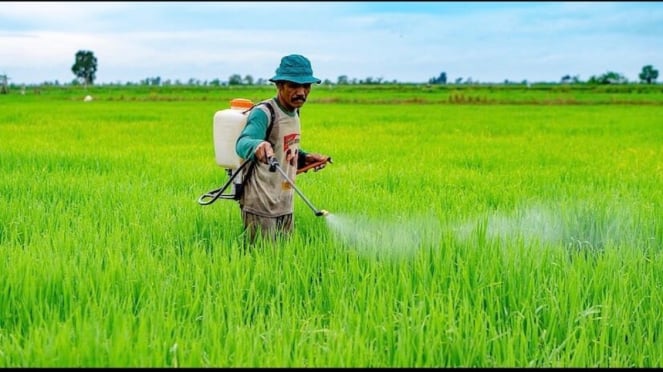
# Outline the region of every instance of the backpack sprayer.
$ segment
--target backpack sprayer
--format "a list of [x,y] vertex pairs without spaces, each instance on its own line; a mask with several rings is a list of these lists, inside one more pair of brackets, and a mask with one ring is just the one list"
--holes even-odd
[[[224,185],[200,196],[197,202],[201,205],[209,205],[219,199],[238,200],[242,191],[243,183],[242,170],[254,160],[250,159],[242,160],[235,152],[235,142],[246,123],[247,114],[254,105],[252,101],[245,99],[232,99],[230,108],[218,111],[214,114],[213,133],[215,148],[215,160],[218,165],[224,167],[229,178]],[[273,172],[277,170],[314,212],[316,216],[325,216],[329,213],[324,210],[317,210],[289,178],[281,168],[276,158],[272,157],[268,159],[269,170]],[[297,174],[306,172],[311,169],[318,169],[333,160],[326,156],[323,160],[309,164],[297,169]],[[274,115],[272,106],[267,104],[271,114],[269,127],[267,137],[274,121]],[[232,183],[233,193],[224,193]]]
[[[242,182],[241,171],[250,163],[249,159],[243,161],[234,151],[235,146],[235,142],[246,122],[247,118],[247,114],[254,105],[251,100],[238,98],[230,101],[230,108],[221,110],[216,112],[213,119],[213,137],[215,153],[215,160],[217,164],[225,169],[229,178],[225,184],[219,188],[208,192],[199,197],[198,202],[201,205],[209,205],[219,199],[223,199],[238,200]],[[233,193],[224,193],[232,183],[233,187]]]

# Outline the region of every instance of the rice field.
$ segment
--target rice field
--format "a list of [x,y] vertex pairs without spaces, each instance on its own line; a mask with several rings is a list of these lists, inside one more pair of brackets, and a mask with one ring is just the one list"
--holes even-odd
[[84,103],[82,91],[45,90],[39,94],[0,96],[0,344],[0,367],[655,367],[663,365],[663,211],[663,97],[662,93],[560,91],[544,92],[497,90],[414,92],[401,87],[373,89],[315,87],[302,111],[302,148],[332,156],[333,165],[298,176],[296,185],[316,207],[331,213],[318,218],[298,196],[295,201],[295,234],[288,240],[242,249],[240,210],[234,201],[222,200],[203,207],[196,200],[225,182],[225,172],[215,164],[211,117],[234,97],[258,100],[274,94],[268,89],[155,93],[129,88],[91,91],[96,100]]

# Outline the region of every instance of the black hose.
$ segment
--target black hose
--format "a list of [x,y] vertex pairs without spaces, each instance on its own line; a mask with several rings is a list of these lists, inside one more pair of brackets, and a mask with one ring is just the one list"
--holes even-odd
[[[201,205],[209,205],[211,204],[220,198],[227,199],[234,199],[236,195],[230,194],[222,194],[228,187],[244,167],[253,160],[251,159],[247,159],[242,163],[234,173],[232,173],[230,177],[224,185],[219,188],[210,191],[204,194],[199,197],[198,202]],[[208,201],[204,201],[205,198],[212,198]]]

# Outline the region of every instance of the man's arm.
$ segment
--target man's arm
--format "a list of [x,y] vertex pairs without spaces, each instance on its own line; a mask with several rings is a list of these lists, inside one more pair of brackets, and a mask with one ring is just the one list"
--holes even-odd
[[236,153],[243,159],[249,159],[254,156],[257,148],[265,139],[268,123],[268,118],[266,114],[262,109],[254,108],[249,114],[246,125],[240,134],[236,142]]

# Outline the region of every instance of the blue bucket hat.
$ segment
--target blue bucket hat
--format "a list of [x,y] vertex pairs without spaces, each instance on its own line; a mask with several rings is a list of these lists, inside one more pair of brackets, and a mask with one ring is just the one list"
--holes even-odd
[[276,75],[268,80],[272,82],[281,81],[291,81],[300,84],[315,83],[319,84],[321,80],[312,76],[313,73],[310,62],[307,58],[301,55],[293,54],[283,57],[281,60],[280,66],[276,69]]

